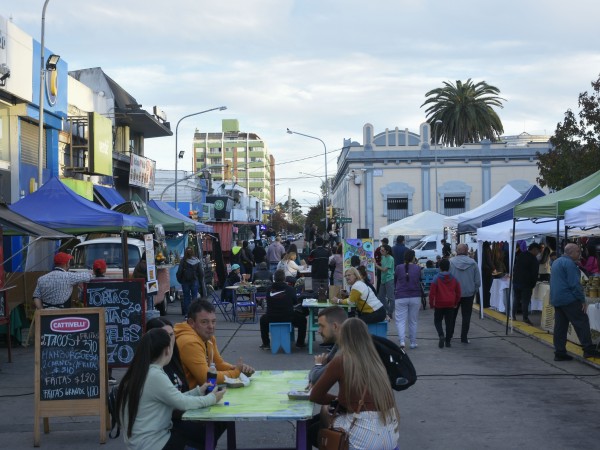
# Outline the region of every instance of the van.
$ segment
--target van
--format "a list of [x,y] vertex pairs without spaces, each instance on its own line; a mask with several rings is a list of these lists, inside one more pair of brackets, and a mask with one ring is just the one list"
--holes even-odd
[[[123,266],[122,243],[120,236],[87,240],[74,247],[72,254],[73,258],[71,267],[73,271],[82,270],[92,270],[93,262],[97,259],[105,259],[107,266],[107,270],[105,276],[108,278],[123,278]],[[132,238],[127,238],[128,252],[128,265],[130,277],[141,258],[145,250],[144,241]],[[154,297],[154,304],[162,316],[167,314],[170,286],[161,286],[159,283],[159,291]]]
[[[415,252],[415,256],[420,264],[425,264],[427,260],[431,260],[435,262],[438,255],[441,257],[443,253],[441,240],[445,238],[443,234],[433,234],[424,237],[411,247]],[[461,241],[467,243],[469,249],[473,251],[477,249],[477,241],[473,235],[463,235]],[[455,252],[455,244],[451,241],[452,251]]]

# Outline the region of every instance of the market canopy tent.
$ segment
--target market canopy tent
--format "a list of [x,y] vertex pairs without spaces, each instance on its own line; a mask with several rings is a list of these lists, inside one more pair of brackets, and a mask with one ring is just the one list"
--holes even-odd
[[521,193],[508,184],[507,184],[497,193],[487,201],[478,207],[463,213],[448,217],[445,218],[444,223],[444,227],[457,228],[459,223],[496,210],[521,197]]
[[388,225],[380,228],[379,233],[380,237],[384,237],[402,235],[416,236],[436,234],[441,234],[444,228],[443,223],[447,216],[431,211],[423,211],[423,212],[410,216]]
[[65,239],[73,237],[72,235],[63,233],[44,226],[34,222],[23,216],[10,210],[7,205],[0,203],[0,224],[3,228],[3,235],[26,235],[40,238],[57,240],[61,239]]
[[189,218],[182,214],[174,208],[167,203],[162,201],[150,200],[148,203],[148,205],[155,209],[160,211],[172,217],[177,218],[185,222],[193,224],[195,227],[195,231],[200,232],[211,232],[214,230],[212,226],[199,222],[193,220]]
[[68,233],[77,234],[82,234],[98,232],[111,233],[119,233],[123,231],[134,232],[148,232],[148,226],[147,219],[129,216],[115,211],[109,210],[80,196],[65,185],[58,178],[53,177],[35,192],[28,195],[17,202],[9,206],[11,210],[28,218],[36,223]]
[[133,200],[114,207],[114,210],[122,213],[129,214],[147,219],[150,229],[154,230],[155,225],[161,224],[165,232],[175,233],[189,231],[195,231],[196,227],[194,222],[188,219],[190,222],[181,220],[183,219],[176,218],[150,206],[139,198],[139,196],[134,196]]
[[537,186],[533,185],[523,194],[517,199],[493,211],[480,215],[469,220],[463,221],[458,224],[458,234],[477,232],[477,229],[498,223],[513,219],[514,209],[515,206],[543,196],[546,194]]
[[600,195],[574,208],[565,211],[564,217],[564,222],[567,227],[577,227],[585,229],[600,227]]
[[564,217],[565,211],[576,207],[599,195],[600,195],[600,171],[591,175],[561,190],[540,198],[522,204],[515,207],[514,214],[514,218],[553,218]]

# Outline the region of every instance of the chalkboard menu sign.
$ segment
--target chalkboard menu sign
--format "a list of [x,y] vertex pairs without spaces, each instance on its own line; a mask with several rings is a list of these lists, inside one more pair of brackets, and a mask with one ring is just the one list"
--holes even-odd
[[103,307],[105,311],[107,358],[108,367],[124,367],[129,365],[133,359],[136,347],[143,334],[145,327],[145,297],[144,286],[145,280],[105,279],[95,279],[84,285],[84,303],[90,307]]
[[40,400],[67,400],[76,399],[99,398],[100,372],[100,350],[99,341],[105,337],[99,335],[99,314],[68,314],[63,316],[41,316],[40,331]]
[[34,319],[36,341],[35,348],[34,446],[40,446],[40,419],[44,418],[44,430],[47,434],[50,430],[48,418],[60,416],[100,415],[100,443],[105,442],[107,417],[106,403],[107,376],[105,326],[103,318],[104,310],[100,308],[80,308],[78,309],[53,309],[36,311]]

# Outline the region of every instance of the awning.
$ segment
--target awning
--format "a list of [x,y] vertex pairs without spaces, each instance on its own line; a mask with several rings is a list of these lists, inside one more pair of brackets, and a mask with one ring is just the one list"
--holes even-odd
[[158,200],[150,200],[148,204],[152,207],[160,211],[173,217],[178,218],[186,222],[193,223],[196,228],[196,232],[213,232],[214,230],[213,226],[198,222],[191,219],[182,214],[170,205],[168,203]]
[[114,206],[124,203],[126,201],[119,193],[115,188],[98,185],[94,185],[94,193],[98,195],[101,199],[101,203],[106,207],[110,209]]
[[63,233],[36,223],[29,219],[19,214],[12,211],[4,204],[0,204],[0,223],[4,228],[3,233],[6,235],[26,235],[48,239],[53,239],[58,240],[73,237],[73,235]]

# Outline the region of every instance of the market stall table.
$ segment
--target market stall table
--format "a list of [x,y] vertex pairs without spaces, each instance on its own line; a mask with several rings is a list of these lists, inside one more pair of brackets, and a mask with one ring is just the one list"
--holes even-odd
[[[309,312],[309,318],[307,327],[308,339],[308,350],[309,354],[313,354],[313,345],[315,338],[315,334],[318,330],[319,327],[318,322],[318,313],[319,309],[323,309],[334,305],[332,302],[320,302],[316,299],[303,299],[302,306],[308,308]],[[349,310],[355,306],[354,304],[336,304],[336,305]]]
[[[510,278],[506,277],[504,278],[494,279],[490,290],[490,307],[502,313],[506,311],[506,306],[508,302],[508,290],[510,286]],[[545,298],[549,298],[549,284],[546,282],[538,282],[532,293],[530,308],[531,311],[542,311]]]
[[[226,394],[221,402],[208,408],[190,410],[184,413],[183,420],[201,421],[206,425],[205,449],[214,450],[216,445],[214,422],[231,422],[233,431],[228,433],[227,450],[237,449],[235,438],[235,422],[242,421],[296,421],[296,444],[294,448],[298,450],[308,450],[307,436],[307,420],[311,418],[313,413],[313,404],[307,400],[288,400],[288,391],[300,391],[306,389],[308,372],[304,370],[280,371],[272,371],[258,371],[252,375],[249,386],[241,388],[229,388]],[[269,432],[266,426],[265,433]]]
[[304,267],[298,270],[298,274],[299,276],[304,278],[304,290],[308,290],[312,291],[312,273],[311,266],[309,266],[305,268]]

